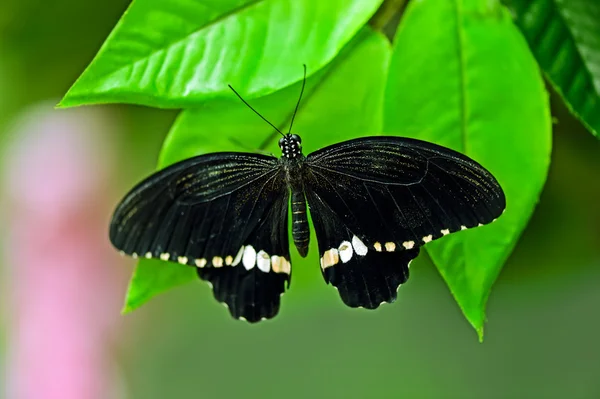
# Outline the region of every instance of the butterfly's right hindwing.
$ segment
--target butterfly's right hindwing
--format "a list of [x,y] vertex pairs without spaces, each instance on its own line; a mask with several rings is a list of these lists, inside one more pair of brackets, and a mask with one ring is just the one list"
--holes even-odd
[[167,260],[196,267],[200,278],[211,282],[216,299],[227,304],[233,316],[251,321],[273,317],[278,311],[281,295],[290,279],[291,271],[288,240],[287,215],[289,192],[277,158],[254,154],[232,153],[218,153],[188,159],[157,172],[131,190],[116,209],[111,222],[110,239],[116,248],[131,256]]

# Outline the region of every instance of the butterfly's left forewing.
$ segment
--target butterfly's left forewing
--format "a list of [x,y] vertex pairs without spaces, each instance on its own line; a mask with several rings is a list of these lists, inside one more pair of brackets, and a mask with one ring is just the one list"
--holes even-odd
[[168,260],[196,267],[199,277],[211,283],[216,299],[226,304],[234,317],[254,322],[277,314],[281,296],[290,280],[291,269],[289,251],[287,220],[289,194],[282,171],[276,158],[254,154],[232,153],[217,153],[188,159],[157,172],[131,190],[116,209],[111,222],[110,239],[115,247],[132,256]]
[[504,195],[494,176],[470,158],[446,148],[422,141],[396,137],[369,137],[337,144],[312,153],[306,158],[304,185],[319,247],[321,266],[326,281],[337,287],[344,302],[353,307],[376,308],[380,303],[395,301],[397,288],[408,279],[408,264],[419,254],[419,248],[426,243],[450,233],[489,223],[501,214],[505,206]]

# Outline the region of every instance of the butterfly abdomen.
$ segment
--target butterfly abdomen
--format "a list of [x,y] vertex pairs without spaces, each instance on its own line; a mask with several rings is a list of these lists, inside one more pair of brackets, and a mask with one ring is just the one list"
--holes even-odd
[[293,190],[291,198],[292,222],[292,236],[296,247],[301,256],[305,257],[308,251],[309,237],[309,229],[306,211],[307,213],[306,201],[305,196],[303,191],[299,191]]

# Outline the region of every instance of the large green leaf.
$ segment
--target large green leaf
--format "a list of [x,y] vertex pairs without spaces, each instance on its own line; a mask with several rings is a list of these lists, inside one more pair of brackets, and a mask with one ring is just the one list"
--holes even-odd
[[564,100],[569,108],[586,126],[595,135],[600,138],[600,1],[596,0],[507,0],[516,17],[516,21],[526,38],[538,62],[546,73],[551,83]]
[[382,0],[140,0],[135,0],[114,29],[92,62],[62,100],[59,106],[71,106],[93,103],[131,103],[170,108],[186,108],[196,106],[202,101],[216,97],[231,96],[226,84],[231,84],[249,97],[269,94],[302,79],[302,64],[307,64],[310,73],[317,71],[335,57],[341,49],[359,30],[376,10]]
[[453,148],[477,160],[495,175],[504,189],[507,199],[507,210],[496,222],[486,226],[453,234],[428,244],[426,248],[468,320],[482,337],[485,317],[485,304],[492,285],[531,215],[546,178],[551,148],[551,127],[548,97],[534,59],[508,13],[496,0],[422,0],[410,3],[397,33],[386,90],[384,132],[420,138]]
[[[325,145],[353,137],[381,131],[382,123],[383,92],[387,67],[391,50],[388,41],[378,33],[365,28],[331,64],[307,80],[307,85],[301,106],[295,120],[293,131],[302,134],[304,150],[308,153]],[[161,167],[198,154],[223,150],[252,151],[260,146],[277,154],[281,153],[277,146],[278,134],[243,104],[231,92],[232,102],[212,102],[200,109],[184,111],[177,120],[164,144],[159,163]],[[168,262],[141,260],[134,273],[126,299],[125,310],[133,310],[155,295],[177,285],[197,279],[194,268]],[[282,128],[288,126],[301,86],[297,84],[252,102],[252,105],[271,121]],[[318,268],[319,263],[316,251],[312,250],[306,261],[294,256],[292,262],[296,268],[300,262]]]

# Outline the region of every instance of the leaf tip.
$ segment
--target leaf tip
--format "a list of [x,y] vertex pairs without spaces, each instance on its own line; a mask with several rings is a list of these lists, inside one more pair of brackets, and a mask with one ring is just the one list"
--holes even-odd
[[135,307],[130,306],[128,303],[125,303],[122,308],[120,313],[122,314],[120,315],[125,315],[135,310]]
[[141,306],[145,301],[140,299],[133,296],[131,286],[131,282],[129,287],[126,293],[125,298],[122,309],[121,310],[121,315],[125,315],[130,313],[132,312]]
[[479,326],[481,327],[476,328],[476,330],[478,337],[479,343],[483,343],[484,337],[484,330],[483,326]]
[[77,102],[78,101],[74,101],[70,98],[73,97],[69,95],[68,91],[63,98],[55,105],[55,109],[64,109],[69,108],[80,105],[82,104]]

